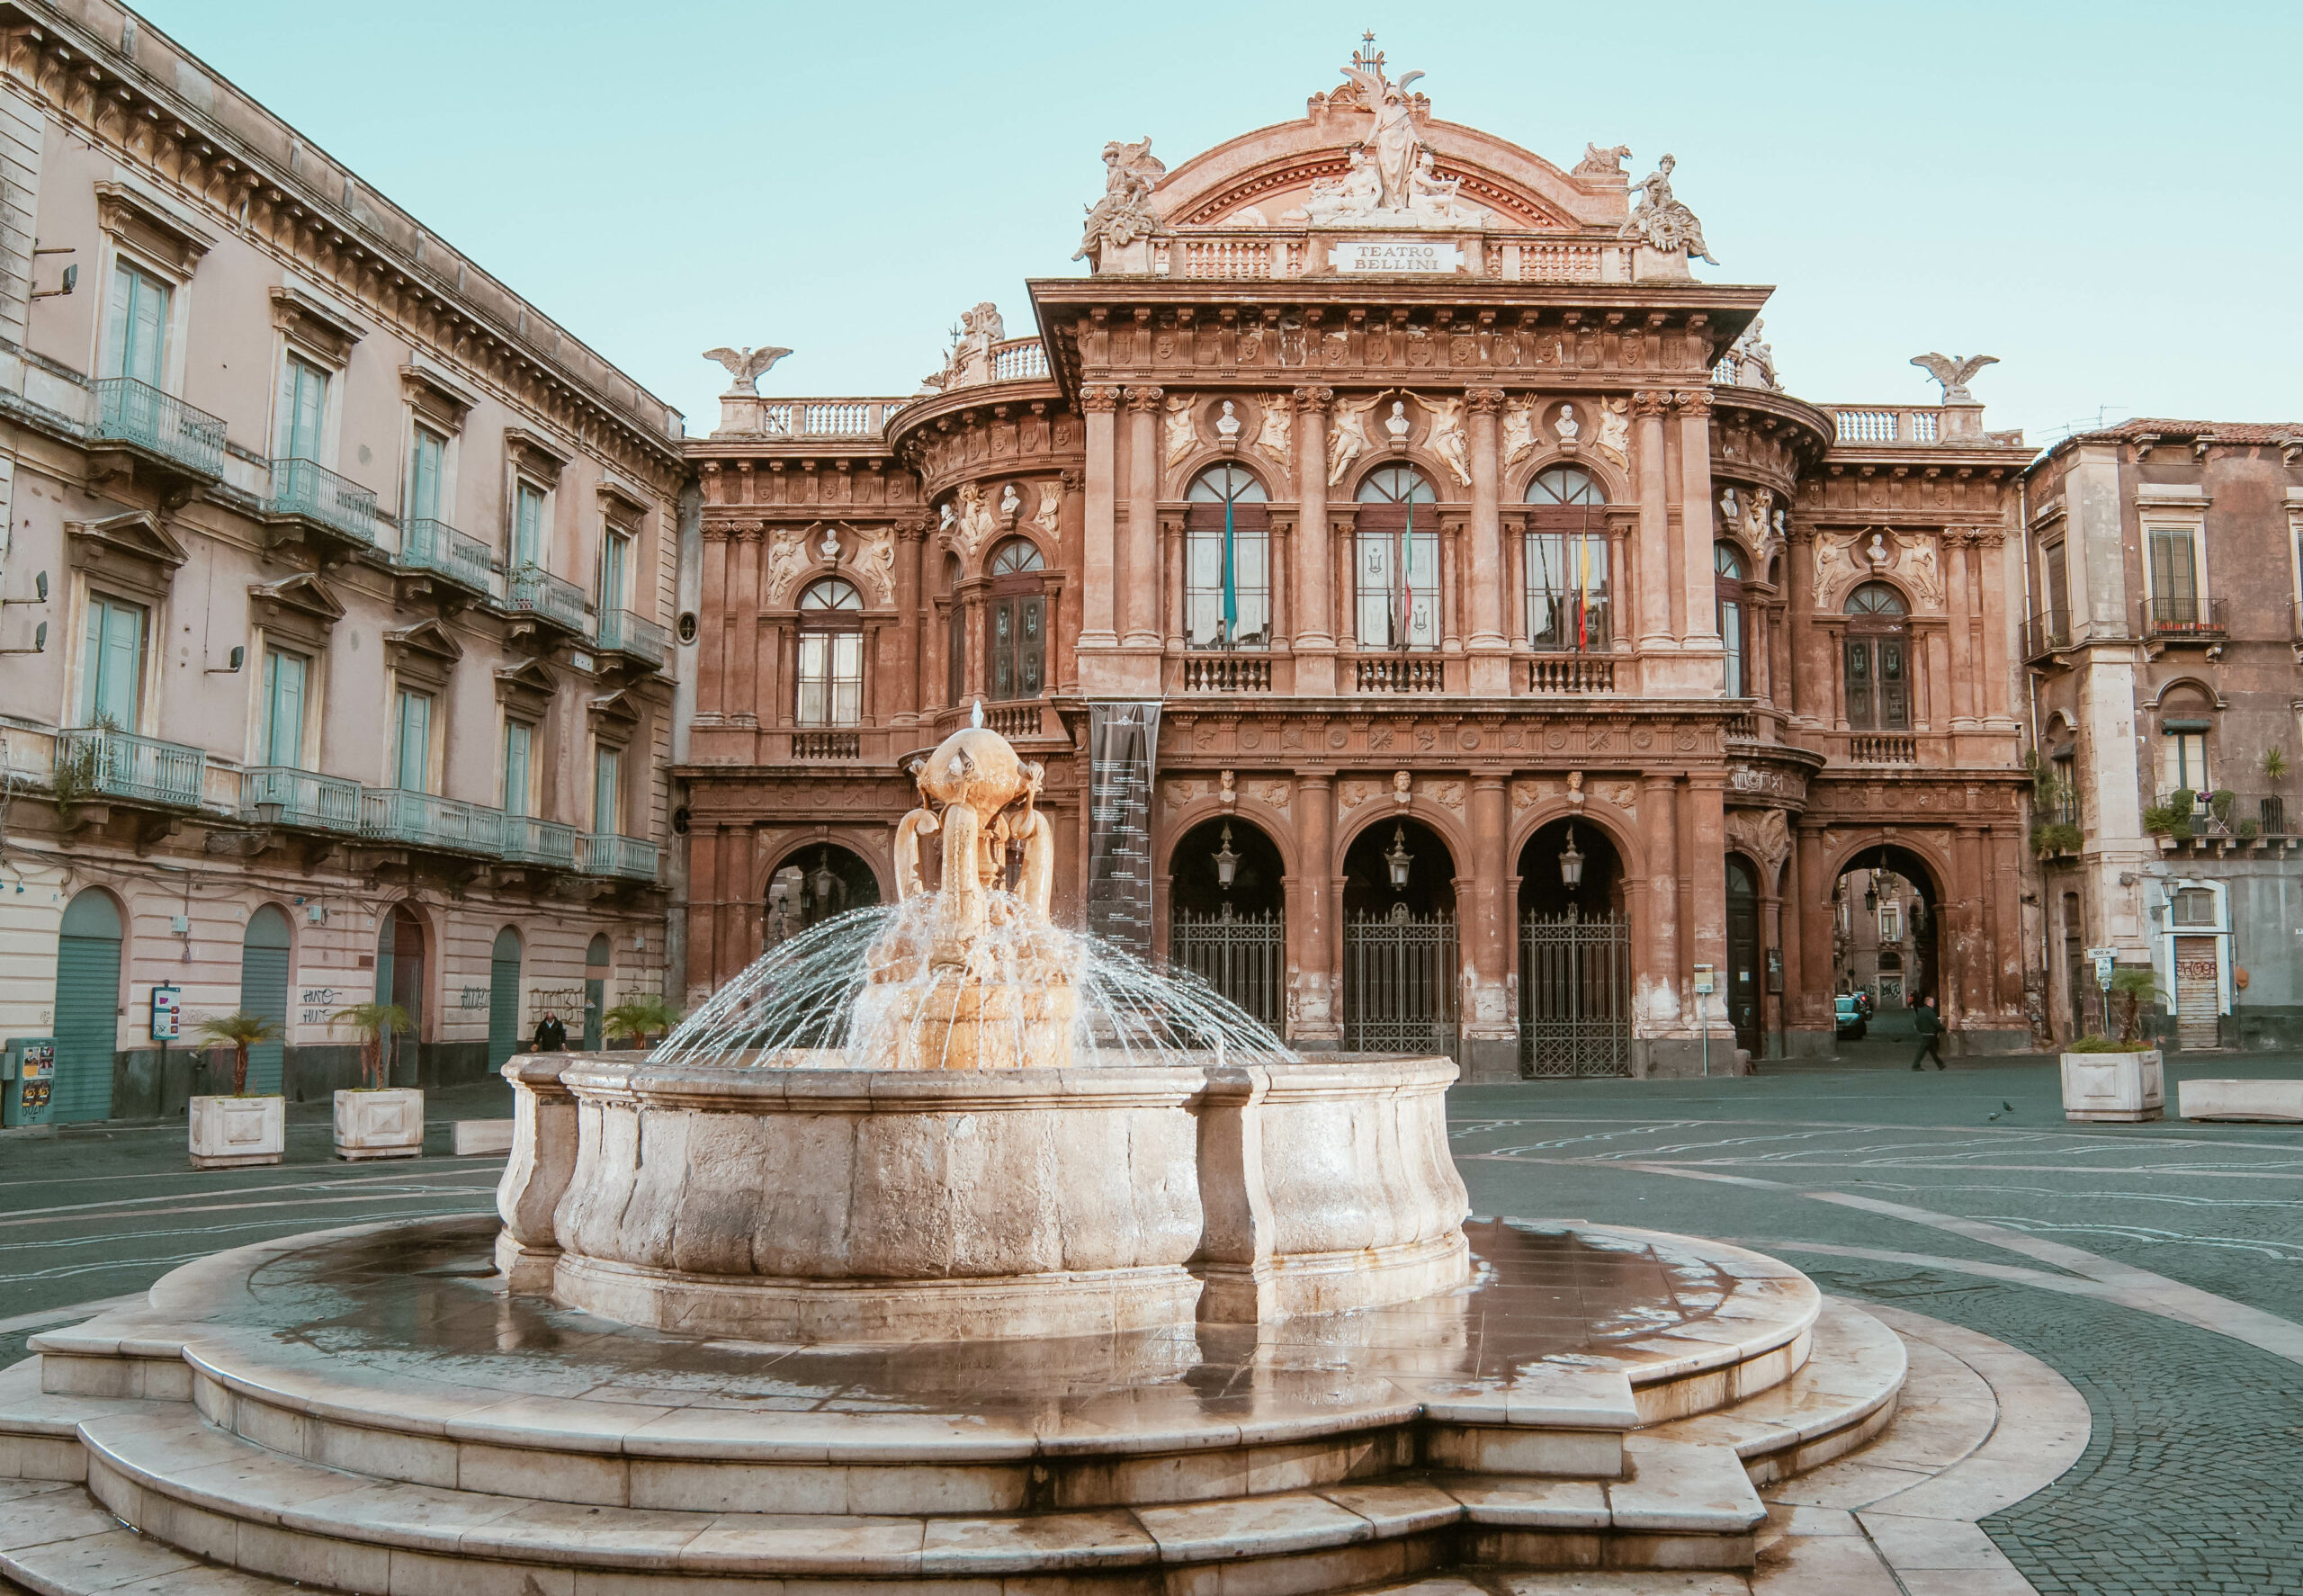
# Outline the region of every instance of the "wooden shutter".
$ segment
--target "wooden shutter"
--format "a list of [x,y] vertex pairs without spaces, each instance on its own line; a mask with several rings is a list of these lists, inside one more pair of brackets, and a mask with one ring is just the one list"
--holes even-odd
[[488,1070],[495,1071],[519,1049],[521,1041],[520,988],[521,949],[517,937],[507,928],[497,935],[491,957],[487,1053]]
[[1844,649],[1847,719],[1851,729],[1872,731],[1877,725],[1876,696],[1872,673],[1873,659],[1870,639],[1850,635],[1845,641]]
[[1908,730],[1911,724],[1910,691],[1906,664],[1905,641],[1901,637],[1879,638],[1877,646],[1877,666],[1879,713],[1878,726],[1884,730]]
[[505,730],[504,767],[502,805],[507,814],[524,817],[529,811],[530,774],[532,728],[524,722],[506,721]]
[[272,766],[300,767],[302,753],[301,738],[304,723],[306,663],[301,656],[267,650],[265,667],[266,716],[264,762]]

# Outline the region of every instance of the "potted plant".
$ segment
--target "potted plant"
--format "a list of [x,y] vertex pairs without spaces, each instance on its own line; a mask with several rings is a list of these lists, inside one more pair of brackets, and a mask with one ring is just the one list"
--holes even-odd
[[2163,1051],[2140,1036],[2141,1006],[2146,998],[2164,1001],[2164,994],[2150,967],[2130,966],[2115,971],[2108,995],[2119,1022],[2119,1037],[2079,1037],[2060,1055],[2062,1098],[2067,1121],[2142,1122],[2164,1116],[2164,1076]]
[[285,1033],[276,1021],[252,1012],[241,1010],[199,1021],[194,1034],[209,1045],[233,1048],[232,1093],[193,1096],[189,1104],[189,1154],[193,1168],[205,1169],[281,1163],[284,1156],[284,1098],[278,1093],[249,1095],[246,1087],[251,1048],[278,1039]]
[[363,1087],[334,1093],[334,1140],[336,1157],[350,1161],[420,1156],[423,1151],[424,1104],[422,1090],[413,1088],[391,1088],[385,1083],[385,1061],[390,1038],[409,1029],[408,1016],[399,1006],[383,1002],[367,1002],[339,1009],[331,1018],[331,1025],[351,1028],[361,1039]]
[[629,1040],[636,1046],[646,1046],[651,1036],[660,1041],[678,1021],[680,1016],[659,997],[646,997],[619,1004],[603,1016],[603,1032],[607,1038]]

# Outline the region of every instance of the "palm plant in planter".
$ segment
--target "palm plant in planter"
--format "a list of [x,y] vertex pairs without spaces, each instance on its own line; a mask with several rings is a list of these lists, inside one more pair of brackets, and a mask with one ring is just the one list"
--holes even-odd
[[282,1027],[269,1018],[242,1009],[230,1014],[202,1020],[196,1027],[196,1036],[211,1045],[233,1047],[234,1053],[232,1096],[245,1096],[251,1049],[255,1046],[280,1039],[284,1034]]
[[384,1054],[388,1038],[410,1027],[407,1010],[395,1004],[373,1001],[349,1006],[331,1015],[330,1026],[343,1025],[361,1038],[363,1089],[381,1089],[384,1086]]
[[651,1036],[660,1039],[678,1022],[679,1015],[659,997],[649,997],[619,1004],[602,1017],[605,1036],[629,1040],[644,1046]]

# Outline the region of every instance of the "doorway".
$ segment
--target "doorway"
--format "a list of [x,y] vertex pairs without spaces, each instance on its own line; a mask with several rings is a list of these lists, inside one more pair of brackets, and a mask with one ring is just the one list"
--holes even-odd
[[381,933],[377,965],[376,1000],[398,1006],[406,1016],[406,1027],[392,1039],[384,1063],[383,1079],[386,1085],[415,1085],[418,1072],[419,1040],[423,1031],[428,940],[422,920],[404,904],[396,906],[386,919]]
[[1609,1077],[1627,1074],[1630,1062],[1632,974],[1630,933],[1620,856],[1603,831],[1570,818],[1547,823],[1531,835],[1519,856],[1519,1035],[1521,1073],[1533,1078]]
[[612,956],[610,940],[605,934],[595,934],[587,949],[584,982],[584,1008],[579,1047],[587,1053],[599,1051],[603,1045],[602,1031],[605,991],[611,970]]
[[1285,865],[1277,847],[1259,828],[1245,820],[1228,817],[1205,821],[1184,835],[1171,856],[1169,924],[1170,964],[1202,977],[1214,991],[1277,1030],[1285,1021],[1286,943],[1283,883]]
[[99,1120],[112,1116],[114,1057],[120,1026],[122,929],[118,906],[109,894],[93,887],[78,893],[65,909],[58,946],[54,1029],[56,1054],[50,1118],[57,1122]]
[[1756,873],[1749,861],[1733,854],[1726,858],[1726,967],[1723,973],[1726,1010],[1739,1046],[1757,1058],[1764,1055],[1761,1019],[1761,932]]
[[1459,1028],[1455,996],[1459,967],[1453,855],[1437,833],[1411,819],[1368,826],[1351,845],[1345,860],[1344,970],[1345,1045],[1348,1051],[1456,1055]]
[[[288,1023],[291,928],[286,915],[277,907],[268,904],[257,908],[245,930],[241,973],[240,1008],[273,1022],[284,1036]],[[281,1093],[284,1071],[284,1041],[279,1037],[250,1047],[246,1087],[250,1094]]]
[[523,944],[516,928],[506,926],[497,932],[491,952],[488,1028],[486,1057],[491,1073],[520,1050],[522,1025],[520,988]]

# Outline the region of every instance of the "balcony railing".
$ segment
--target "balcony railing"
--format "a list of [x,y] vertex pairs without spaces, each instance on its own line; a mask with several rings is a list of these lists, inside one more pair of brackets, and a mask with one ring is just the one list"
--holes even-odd
[[604,609],[597,619],[596,647],[603,651],[622,653],[652,667],[661,667],[667,656],[668,635],[664,628],[627,610]]
[[1757,741],[1760,734],[1759,716],[1752,710],[1729,713],[1723,725],[1723,736],[1729,740]]
[[1443,663],[1437,656],[1397,654],[1358,658],[1354,662],[1354,684],[1356,691],[1383,693],[1438,693],[1444,690]]
[[270,463],[271,494],[265,507],[270,515],[298,516],[317,523],[354,542],[371,548],[376,544],[377,501],[373,491],[364,489],[305,458],[273,459]]
[[166,458],[203,477],[221,479],[226,444],[226,423],[149,384],[123,376],[96,381],[94,436],[127,443]]
[[1609,659],[1582,654],[1537,657],[1528,662],[1528,690],[1531,695],[1580,695],[1615,691],[1615,662]]
[[1042,728],[1041,704],[1035,702],[990,706],[986,713],[986,727],[1008,740],[1038,737]]
[[579,867],[583,874],[648,881],[656,879],[659,853],[659,846],[647,840],[617,835],[594,833],[580,838]]
[[198,808],[204,795],[207,758],[200,749],[101,727],[63,730],[57,739],[54,773],[59,801],[118,798],[184,808]]
[[505,817],[500,811],[420,792],[400,789],[366,789],[362,795],[361,833],[365,839],[445,851],[494,856],[502,852]]
[[860,758],[861,734],[853,731],[795,731],[791,735],[791,758],[798,761],[849,760]]
[[1858,733],[1849,739],[1849,759],[1854,764],[1910,765],[1917,762],[1916,739],[1906,735],[1882,735]]
[[2072,640],[2070,618],[2068,610],[2050,608],[2034,614],[2025,625],[2025,652],[2027,659],[2036,659],[2068,648]]
[[2145,602],[2146,636],[2152,639],[2189,636],[2219,639],[2227,635],[2223,600],[2188,596],[2155,596]]
[[571,825],[548,821],[529,816],[506,814],[502,817],[502,857],[508,863],[531,864],[574,872],[576,866],[578,833]]
[[422,517],[403,524],[398,563],[402,569],[428,570],[483,596],[488,593],[491,558],[488,545],[464,535],[443,521]]
[[864,438],[877,435],[907,401],[902,399],[775,399],[763,402],[761,429],[768,436],[843,438]]
[[1183,663],[1183,689],[1187,692],[1215,693],[1268,693],[1272,686],[1271,659],[1264,654],[1219,651],[1186,655]]
[[361,830],[362,789],[354,781],[287,767],[254,767],[242,772],[240,817],[249,822],[349,835]]
[[999,381],[1045,378],[1051,373],[1044,345],[1037,337],[1009,341],[993,345],[990,351],[990,381]]
[[1940,431],[1940,408],[1893,407],[1889,408],[1833,408],[1836,437],[1842,444],[1933,444],[1939,442]]
[[583,591],[575,585],[531,564],[518,567],[507,576],[506,607],[514,612],[531,614],[580,636],[586,632],[586,600]]

